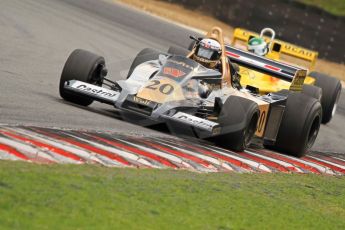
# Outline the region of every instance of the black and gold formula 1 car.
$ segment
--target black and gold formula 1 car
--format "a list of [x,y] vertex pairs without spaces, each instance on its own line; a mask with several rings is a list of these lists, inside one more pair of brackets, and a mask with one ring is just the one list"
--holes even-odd
[[[78,49],[72,52],[66,62],[61,75],[59,87],[61,98],[79,105],[89,106],[94,100],[111,105],[123,113],[137,116],[149,120],[148,124],[165,124],[171,133],[178,135],[189,135],[211,141],[217,145],[237,151],[243,151],[249,144],[253,136],[260,138],[265,147],[296,156],[303,156],[312,146],[317,136],[322,118],[321,104],[318,99],[306,93],[301,92],[303,83],[307,70],[281,63],[234,48],[225,47],[221,28],[215,27],[205,36],[219,42],[223,51],[221,55],[221,68],[217,70],[206,68],[191,58],[195,50],[190,51],[172,47],[166,53],[147,48],[142,50],[135,58],[128,72],[127,79],[112,81],[106,77],[107,73],[104,58],[90,52]],[[254,87],[239,89],[233,85],[233,76],[236,72],[235,64],[291,82],[292,90],[285,90],[264,95],[258,95]]]

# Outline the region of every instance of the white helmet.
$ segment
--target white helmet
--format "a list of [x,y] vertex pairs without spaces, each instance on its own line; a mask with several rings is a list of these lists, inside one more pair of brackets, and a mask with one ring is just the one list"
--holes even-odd
[[221,51],[221,46],[219,42],[213,39],[211,39],[205,38],[207,39],[202,39],[197,45],[194,52],[193,59],[208,68],[215,68],[220,59],[222,50]]
[[[261,37],[257,37],[251,38],[248,42],[248,51],[255,53],[257,55],[263,56],[267,54],[269,51],[269,49],[270,45],[275,38],[275,32],[273,29],[269,28],[265,28],[261,31],[260,36]],[[270,38],[270,43],[267,44],[264,39],[263,36],[267,33],[271,35]]]
[[267,54],[268,52],[268,45],[264,40],[263,38],[259,37],[253,37],[255,38],[251,38],[248,43],[248,51],[255,53],[257,55],[263,56]]

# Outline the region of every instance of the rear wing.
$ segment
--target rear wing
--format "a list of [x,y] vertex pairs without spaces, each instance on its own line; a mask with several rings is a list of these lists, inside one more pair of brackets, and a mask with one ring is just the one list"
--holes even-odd
[[307,70],[302,68],[290,65],[272,60],[265,57],[258,56],[252,53],[235,48],[230,46],[226,46],[226,54],[231,62],[255,71],[257,71],[286,81],[291,82],[290,90],[295,91],[301,91],[304,80],[307,74]]
[[[266,56],[277,60],[281,59],[281,54],[285,55],[302,60],[308,63],[309,66],[305,66],[310,69],[314,68],[316,61],[318,57],[318,52],[314,51],[285,42],[280,40],[274,39],[271,44],[269,54]],[[236,28],[233,35],[231,45],[235,47],[241,42],[246,44],[251,38],[261,36],[257,33],[253,32],[240,28]],[[264,36],[266,42],[270,42],[270,38]],[[241,48],[242,49],[246,49],[246,46]]]

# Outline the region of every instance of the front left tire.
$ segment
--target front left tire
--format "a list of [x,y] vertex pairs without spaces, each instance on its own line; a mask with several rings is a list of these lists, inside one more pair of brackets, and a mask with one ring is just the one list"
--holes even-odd
[[65,100],[79,105],[86,106],[90,105],[93,101],[93,99],[72,93],[72,92],[66,90],[64,87],[67,81],[76,80],[100,86],[102,85],[102,81],[104,76],[102,76],[102,71],[105,67],[105,62],[104,58],[100,56],[85,50],[79,49],[75,49],[70,55],[67,60],[65,64],[60,78],[59,89],[60,96]]

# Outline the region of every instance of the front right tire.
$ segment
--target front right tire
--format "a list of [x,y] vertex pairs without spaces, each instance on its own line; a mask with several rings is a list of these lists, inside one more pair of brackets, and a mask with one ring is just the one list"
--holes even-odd
[[126,78],[127,79],[131,76],[135,68],[139,65],[145,62],[158,59],[160,54],[162,54],[162,53],[150,48],[146,48],[142,50],[136,55],[136,56],[131,65]]
[[216,145],[232,150],[237,151],[242,151],[246,149],[249,145],[253,136],[254,136],[257,126],[258,119],[260,114],[258,104],[248,99],[241,97],[234,96],[230,96],[224,103],[222,107],[217,121],[221,126],[223,131],[220,135],[209,138],[209,140],[213,141]]
[[187,56],[190,52],[190,51],[184,48],[175,46],[170,46],[168,50],[168,54],[177,55],[183,56]]

